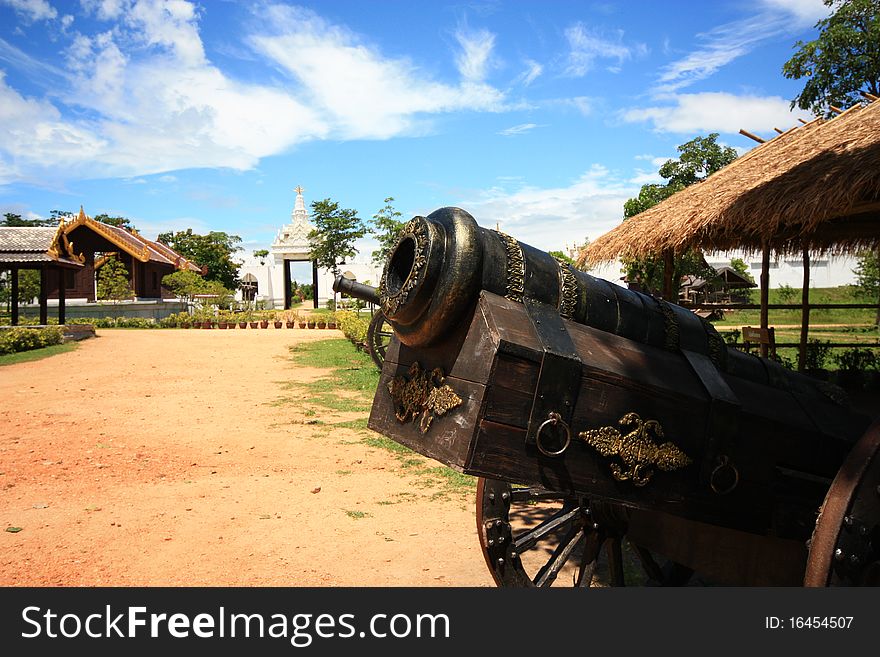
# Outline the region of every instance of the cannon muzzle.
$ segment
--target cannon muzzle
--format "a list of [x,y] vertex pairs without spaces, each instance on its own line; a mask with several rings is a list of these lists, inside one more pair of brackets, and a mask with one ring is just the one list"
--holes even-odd
[[333,290],[370,303],[379,304],[379,293],[378,288],[363,284],[347,278],[342,275],[338,275],[335,279],[333,285]]

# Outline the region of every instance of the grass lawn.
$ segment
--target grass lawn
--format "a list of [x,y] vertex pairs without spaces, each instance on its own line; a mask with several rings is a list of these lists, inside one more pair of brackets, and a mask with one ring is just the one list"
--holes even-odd
[[39,360],[51,356],[72,351],[78,346],[76,342],[65,343],[11,354],[0,355],[0,366]]
[[[859,326],[874,325],[877,313],[875,309],[819,309],[810,311],[810,325],[823,324],[839,324]],[[826,304],[876,303],[877,299],[870,299],[858,294],[855,288],[847,286],[832,288],[811,288],[809,298],[811,303]],[[738,310],[725,312],[724,319],[712,322],[719,330],[723,327],[760,326],[760,310]],[[769,325],[801,325],[801,309],[797,309],[769,309]],[[798,304],[801,300],[801,288],[779,288],[769,290],[769,304]],[[760,303],[759,294],[757,290],[751,290],[751,303]]]
[[[366,413],[370,410],[374,393],[378,385],[380,373],[368,355],[356,350],[349,340],[343,339],[330,339],[300,344],[291,348],[292,359],[296,362],[307,366],[332,369],[331,374],[316,381],[305,384],[293,382],[288,385],[308,394],[307,401],[331,410],[358,411]],[[476,477],[462,474],[446,466],[429,465],[426,459],[403,445],[367,429],[365,418],[327,425],[353,429],[362,434],[361,441],[365,444],[393,452],[398,460],[402,471],[417,476],[424,486],[440,484],[445,494],[472,493],[476,487]]]

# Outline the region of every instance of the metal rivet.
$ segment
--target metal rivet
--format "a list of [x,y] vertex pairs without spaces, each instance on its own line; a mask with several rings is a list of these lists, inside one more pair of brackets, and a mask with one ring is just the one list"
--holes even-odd
[[488,544],[490,547],[494,545],[495,543],[494,539],[489,539],[488,542]]
[[508,498],[509,500],[510,494],[507,492],[503,492],[502,495],[502,499],[506,501]]
[[850,563],[855,566],[859,565],[860,561],[860,559],[858,555],[854,554],[850,556]]
[[505,539],[505,537],[500,535],[497,541],[499,545],[504,543]]
[[841,548],[837,548],[834,553],[834,556],[835,560],[840,561],[844,560],[845,556],[846,556],[844,551]]
[[851,527],[853,524],[853,520],[852,516],[845,516],[843,520],[844,524],[848,527]]
[[510,553],[510,557],[511,559],[515,559],[519,556],[518,555],[515,551],[511,551]]
[[502,558],[498,558],[497,562],[499,566],[504,565],[504,559]]
[[502,527],[502,523],[503,524],[501,520],[497,520],[495,523],[495,526],[498,528]]
[[490,501],[494,501],[495,497],[495,495],[493,492],[489,492],[491,493],[488,493],[488,498]]
[[592,525],[592,527],[594,530],[598,530],[600,526],[599,523],[595,523],[595,521]]

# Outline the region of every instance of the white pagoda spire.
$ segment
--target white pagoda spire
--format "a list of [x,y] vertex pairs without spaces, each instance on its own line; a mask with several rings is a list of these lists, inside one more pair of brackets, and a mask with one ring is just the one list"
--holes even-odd
[[314,228],[309,222],[304,200],[302,186],[297,186],[294,190],[296,194],[294,208],[291,214],[291,222],[280,229],[271,248],[274,252],[298,253],[309,253],[308,235]]

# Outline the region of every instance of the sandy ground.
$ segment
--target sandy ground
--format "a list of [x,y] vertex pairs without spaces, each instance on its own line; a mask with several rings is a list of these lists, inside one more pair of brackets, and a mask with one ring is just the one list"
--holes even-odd
[[97,338],[83,341],[75,351],[34,362],[0,367],[0,586],[493,586],[477,542],[473,496],[446,495],[405,470],[391,452],[363,445],[361,432],[312,424],[297,400],[278,403],[280,398],[298,394],[283,387],[290,380],[306,381],[322,373],[292,364],[287,351],[294,342],[342,335],[338,332],[273,328],[262,330],[99,330]]

